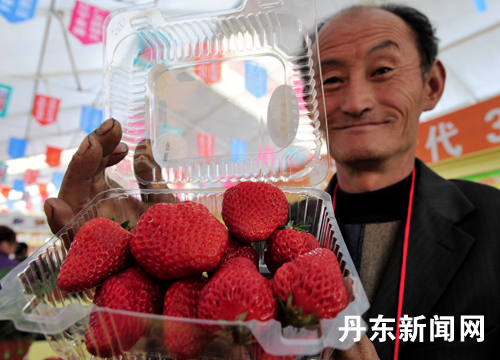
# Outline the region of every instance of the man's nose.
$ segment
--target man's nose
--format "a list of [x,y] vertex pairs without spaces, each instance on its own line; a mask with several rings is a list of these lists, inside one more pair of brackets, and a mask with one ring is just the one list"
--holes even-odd
[[361,116],[365,112],[372,110],[375,105],[375,99],[372,87],[368,80],[361,76],[355,76],[350,78],[344,89],[342,94],[341,111],[352,116],[357,117]]

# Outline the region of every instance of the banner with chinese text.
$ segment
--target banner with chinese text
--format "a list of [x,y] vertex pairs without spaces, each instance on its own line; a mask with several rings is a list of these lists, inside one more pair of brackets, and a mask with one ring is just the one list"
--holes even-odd
[[109,12],[84,3],[76,0],[71,20],[69,31],[85,45],[102,42],[102,32],[104,20],[109,14]]
[[34,104],[32,114],[36,121],[42,125],[48,125],[53,123],[56,121],[60,103],[60,99],[55,98],[42,95],[36,95]]
[[6,85],[0,84],[0,117],[5,117],[6,115],[7,109],[12,88]]
[[0,12],[9,22],[14,23],[24,21],[33,18],[35,12],[37,0],[0,0]]
[[500,146],[500,96],[488,100],[432,120],[419,124],[419,132],[417,148],[417,157],[426,163],[435,163],[447,159],[454,158]]

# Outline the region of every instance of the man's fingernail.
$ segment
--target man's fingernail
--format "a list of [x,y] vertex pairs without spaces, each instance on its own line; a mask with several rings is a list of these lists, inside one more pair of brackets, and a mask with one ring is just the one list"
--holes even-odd
[[128,146],[124,143],[119,143],[118,145],[113,152],[115,154],[121,154],[127,152],[129,150]]
[[91,145],[90,140],[88,135],[82,142],[79,147],[77,152],[79,155],[83,155],[88,150]]
[[111,130],[114,126],[115,120],[111,118],[112,119],[108,119],[102,123],[96,131],[97,135],[102,136],[104,135]]

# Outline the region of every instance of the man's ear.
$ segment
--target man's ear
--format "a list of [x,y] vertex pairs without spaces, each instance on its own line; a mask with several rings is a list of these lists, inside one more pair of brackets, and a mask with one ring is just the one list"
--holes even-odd
[[446,72],[444,67],[440,60],[435,60],[435,61],[429,72],[426,77],[425,88],[425,95],[424,102],[423,111],[428,111],[433,109],[436,105],[440,99],[443,94],[446,76]]

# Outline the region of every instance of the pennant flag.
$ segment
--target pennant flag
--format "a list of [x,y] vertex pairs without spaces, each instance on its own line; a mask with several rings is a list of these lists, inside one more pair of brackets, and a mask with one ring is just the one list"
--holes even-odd
[[198,153],[199,156],[213,156],[214,154],[214,144],[215,136],[211,134],[201,133],[197,133],[197,137]]
[[11,137],[9,140],[8,154],[9,154],[11,158],[15,159],[24,157],[25,155],[27,144],[27,140],[23,139],[15,138]]
[[47,190],[47,184],[38,184],[38,187],[40,195],[43,196],[47,194],[48,193]]
[[36,182],[38,178],[39,174],[39,171],[37,170],[27,169],[24,175],[24,179],[23,177],[24,182],[28,185],[30,185]]
[[46,162],[50,167],[54,167],[60,165],[60,164],[62,149],[56,148],[55,147],[47,146],[46,157]]
[[42,125],[48,125],[53,123],[56,121],[60,103],[60,99],[55,98],[42,95],[36,95],[34,104],[32,114],[36,121]]
[[[221,61],[213,61],[204,64],[196,65],[195,68],[195,73],[204,81],[206,85],[210,85],[219,82],[221,78]],[[201,46],[197,45],[197,49],[200,54],[201,55],[196,57],[196,62],[202,62],[209,61],[213,59],[217,59],[222,58],[222,55],[219,53],[215,55],[209,54],[209,44],[203,42],[203,49],[204,50],[200,51],[200,47]]]
[[8,167],[5,163],[1,162],[0,163],[0,183],[4,183],[6,179],[7,175],[7,171]]
[[43,195],[41,199],[42,203],[43,203],[49,198],[49,194],[44,194],[46,195]]
[[33,203],[30,201],[29,200],[26,204],[26,210],[28,211],[32,211],[33,209]]
[[52,181],[51,181],[57,190],[59,190],[61,186],[64,175],[63,173],[58,172],[54,172],[52,175]]
[[478,13],[485,12],[487,9],[486,0],[471,0],[475,3],[476,9],[476,10]]
[[0,117],[4,117],[6,116],[7,108],[9,101],[10,96],[12,89],[12,88],[6,85],[0,84]]
[[23,201],[28,201],[29,199],[29,192],[24,192],[22,198]]
[[102,123],[103,117],[103,111],[92,107],[87,106],[83,106],[81,116],[80,122],[80,126],[82,130],[89,134],[95,130]]
[[245,60],[245,88],[257,98],[259,98],[267,94],[267,81],[268,77],[266,69],[257,65],[254,61]]
[[16,201],[11,199],[8,199],[6,203],[7,203],[7,206],[9,210],[14,210],[15,205]]
[[20,192],[24,192],[25,188],[25,184],[24,181],[19,179],[15,179],[13,183],[13,190]]
[[109,12],[76,0],[69,28],[69,31],[85,45],[102,42],[102,30],[104,21],[109,14]]
[[35,11],[37,0],[0,0],[0,12],[9,22],[14,23],[24,21],[33,18]]
[[7,198],[9,197],[9,194],[11,190],[11,188],[7,187],[2,187],[1,192],[4,197]]
[[247,145],[246,141],[241,140],[237,139],[231,139],[230,142],[230,147],[231,155],[230,161],[245,161],[246,157],[241,155],[246,154],[247,153]]

